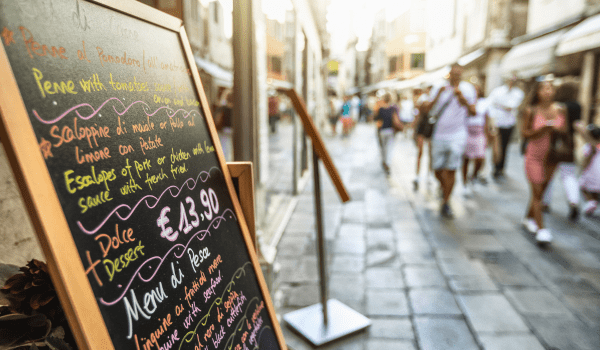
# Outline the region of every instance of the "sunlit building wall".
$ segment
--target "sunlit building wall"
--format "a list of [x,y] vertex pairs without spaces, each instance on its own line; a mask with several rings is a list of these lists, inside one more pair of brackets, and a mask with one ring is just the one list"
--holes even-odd
[[423,0],[412,2],[409,10],[405,12],[387,24],[388,35],[388,39],[385,44],[385,51],[387,60],[386,71],[386,79],[411,79],[421,74],[425,71],[426,33],[426,2]]
[[529,13],[527,27],[527,33],[532,33],[549,28],[564,21],[565,20],[582,14],[588,1],[584,0],[529,0]]

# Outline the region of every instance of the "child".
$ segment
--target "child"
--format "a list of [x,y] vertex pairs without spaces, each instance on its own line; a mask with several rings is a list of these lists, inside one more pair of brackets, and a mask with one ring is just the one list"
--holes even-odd
[[586,202],[583,209],[586,215],[589,216],[593,215],[597,207],[600,196],[600,129],[597,125],[590,124],[587,128],[587,135],[586,140],[590,141],[584,145],[583,150],[584,158],[582,166],[583,166],[583,171],[580,178],[580,187],[586,199]]

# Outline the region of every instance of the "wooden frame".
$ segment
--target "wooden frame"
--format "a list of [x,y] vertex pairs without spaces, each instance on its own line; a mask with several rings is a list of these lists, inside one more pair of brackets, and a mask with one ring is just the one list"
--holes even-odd
[[[80,349],[115,349],[105,324],[74,241],[45,162],[38,146],[38,141],[30,123],[28,114],[4,47],[0,45],[0,124],[0,134],[31,219],[46,259],[55,288]],[[255,228],[249,229],[232,183],[230,170],[222,153],[219,139],[182,21],[135,1],[107,0],[86,0],[91,2],[140,20],[154,24],[178,34],[183,47],[184,57],[190,68],[202,111],[206,117],[209,133],[216,150],[217,157],[227,185],[227,191],[232,201],[239,225],[257,280],[277,340],[281,349],[287,349],[259,263],[255,250],[252,235]],[[234,173],[247,181],[246,172],[247,164],[231,167]],[[247,198],[248,193],[244,190],[243,197]]]
[[241,207],[244,214],[252,242],[254,243],[255,249],[258,255],[259,250],[256,237],[255,217],[254,198],[254,188],[253,169],[252,162],[228,162],[227,164],[232,178],[238,182],[237,192]]
[[309,115],[304,102],[302,99],[294,89],[279,89],[279,91],[285,93],[290,99],[303,124],[305,130],[311,139],[318,156],[323,162],[333,183],[343,203],[350,200],[350,197],[336,168],[328,152],[320,135],[315,126],[311,116]]

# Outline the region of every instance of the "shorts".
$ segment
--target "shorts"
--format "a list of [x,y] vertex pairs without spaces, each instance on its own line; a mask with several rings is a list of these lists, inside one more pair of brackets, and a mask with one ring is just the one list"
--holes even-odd
[[432,166],[433,170],[455,170],[459,168],[465,149],[465,142],[461,142],[441,140],[437,140],[433,139],[431,142],[431,148]]

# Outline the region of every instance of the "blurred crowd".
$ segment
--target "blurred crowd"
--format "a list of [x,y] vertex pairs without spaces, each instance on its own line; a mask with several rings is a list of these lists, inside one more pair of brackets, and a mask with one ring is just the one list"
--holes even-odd
[[[515,73],[484,97],[480,86],[462,80],[463,67],[454,63],[446,79],[438,83],[398,93],[381,90],[367,96],[354,95],[341,98],[330,93],[329,102],[330,106],[329,119],[332,135],[341,128],[342,137],[348,136],[356,123],[362,120],[373,121],[376,125],[383,170],[389,174],[394,140],[397,134],[414,141],[417,151],[416,172],[412,185],[416,191],[422,183],[439,182],[441,204],[439,213],[448,220],[454,217],[450,202],[458,170],[462,180],[462,195],[471,197],[476,183],[480,189],[492,180],[501,185],[506,182],[505,168],[508,161],[508,146],[518,128],[521,138],[525,173],[530,189],[529,204],[523,218],[523,226],[533,234],[540,245],[550,244],[553,238],[552,233],[544,224],[543,212],[547,210],[552,195],[551,180],[559,174],[570,208],[568,220],[577,221],[580,214],[594,216],[600,196],[600,128],[593,124],[586,125],[581,119],[581,105],[577,102],[578,86],[576,82],[558,83],[546,77],[539,78],[525,94]],[[486,148],[491,148],[492,164],[486,166]],[[421,171],[423,160],[428,160],[427,171]],[[484,169],[489,169],[489,177],[484,174]],[[423,156],[424,150],[428,150],[428,157]]]

